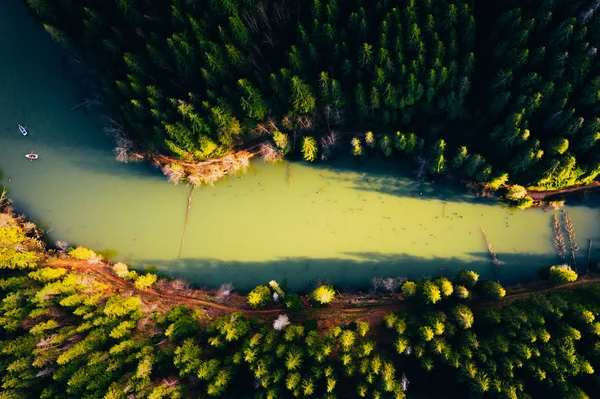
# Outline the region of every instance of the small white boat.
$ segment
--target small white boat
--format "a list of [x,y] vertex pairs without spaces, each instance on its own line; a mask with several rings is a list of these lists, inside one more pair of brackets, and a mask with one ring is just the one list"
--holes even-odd
[[32,152],[33,153],[26,154],[25,157],[31,160],[35,160],[39,158],[40,157],[36,154]]
[[22,125],[18,125],[18,128],[21,133],[25,136],[28,134],[27,130]]

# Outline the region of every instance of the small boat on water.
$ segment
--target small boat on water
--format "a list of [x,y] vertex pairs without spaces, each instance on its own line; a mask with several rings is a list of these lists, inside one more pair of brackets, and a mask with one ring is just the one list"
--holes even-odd
[[25,136],[28,134],[27,130],[22,125],[18,125],[18,128],[21,133]]
[[36,154],[32,152],[33,153],[26,154],[25,157],[31,160],[35,160],[39,158],[38,154]]

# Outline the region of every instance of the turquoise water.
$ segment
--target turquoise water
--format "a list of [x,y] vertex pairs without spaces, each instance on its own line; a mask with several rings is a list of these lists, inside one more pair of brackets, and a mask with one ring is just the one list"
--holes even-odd
[[[488,278],[494,277],[480,229],[483,225],[503,264],[499,279],[506,284],[534,279],[539,267],[560,263],[552,244],[551,213],[538,209],[515,213],[489,200],[482,200],[466,194],[463,189],[446,183],[414,181],[408,168],[373,158],[361,165],[343,155],[328,164],[291,163],[292,182],[286,182],[287,163],[267,165],[258,160],[246,174],[230,177],[214,186],[195,190],[182,259],[178,259],[190,187],[169,184],[159,171],[145,164],[124,164],[115,162],[110,139],[104,135],[102,118],[81,108],[69,110],[84,100],[86,93],[66,63],[63,53],[30,16],[22,2],[1,2],[0,13],[0,167],[16,208],[49,232],[50,238],[101,251],[111,249],[117,258],[139,267],[151,266],[176,277],[186,277],[199,285],[216,286],[229,280],[243,290],[272,279],[287,280],[292,287],[304,287],[317,280],[329,281],[340,287],[368,287],[371,277],[449,275],[461,268],[471,268]],[[585,265],[589,238],[600,244],[599,210],[593,202],[585,202],[565,209],[573,218],[579,245],[579,265]],[[24,138],[17,130],[18,123],[26,126],[31,134]],[[31,162],[23,156],[33,150],[41,159]]]

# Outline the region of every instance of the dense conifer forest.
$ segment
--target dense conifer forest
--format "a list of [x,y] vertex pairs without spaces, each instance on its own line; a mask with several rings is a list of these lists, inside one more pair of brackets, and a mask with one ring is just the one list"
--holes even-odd
[[[594,370],[600,367],[600,288],[597,283],[540,294],[527,294],[511,299],[497,282],[481,281],[475,272],[461,270],[453,280],[445,278],[403,282],[394,302],[399,310],[373,320],[369,311],[351,321],[332,326],[329,317],[336,317],[333,288],[322,284],[303,300],[274,281],[254,289],[247,297],[248,305],[231,312],[209,313],[210,306],[186,306],[159,298],[151,285],[160,284],[170,292],[192,292],[180,281],[156,281],[156,275],[138,275],[123,264],[104,266],[90,249],[61,247],[46,253],[34,225],[13,216],[9,207],[0,214],[0,399],[46,398],[111,399],[150,398],[414,398],[547,398],[582,399],[595,397],[599,382]],[[565,266],[549,268],[549,284],[558,285],[577,280],[577,274]],[[227,304],[233,287],[227,286],[213,298],[215,306]],[[315,310],[323,309],[328,318],[314,320]],[[273,305],[274,296],[280,299],[280,305]],[[308,301],[314,309],[303,309]],[[250,310],[270,306],[264,310]]]
[[[472,180],[491,181],[494,189],[507,181],[550,189],[592,182],[600,171],[597,142],[600,136],[600,79],[596,47],[600,39],[599,3],[594,0],[538,0],[490,2],[467,0],[291,0],[118,0],[112,1],[26,0],[52,37],[63,45],[100,80],[102,88],[89,97],[110,104],[114,115],[122,119],[121,129],[138,142],[181,160],[198,161],[215,158],[257,144],[267,160],[291,153],[301,154],[308,162],[328,158],[336,145],[349,146],[358,157],[376,148],[383,156],[417,154],[421,172],[448,174]],[[118,155],[127,158],[127,140],[121,140]]]

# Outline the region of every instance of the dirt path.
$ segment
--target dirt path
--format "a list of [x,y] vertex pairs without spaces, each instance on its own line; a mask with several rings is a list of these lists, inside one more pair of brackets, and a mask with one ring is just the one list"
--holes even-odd
[[535,200],[543,200],[548,197],[559,194],[571,193],[573,192],[589,190],[600,186],[600,182],[596,181],[586,185],[563,188],[563,189],[548,191],[528,191],[527,194]]
[[[176,294],[171,294],[160,292],[152,288],[144,290],[140,290],[131,282],[120,278],[114,275],[106,267],[91,265],[84,261],[69,259],[60,259],[46,264],[46,266],[76,270],[79,272],[88,273],[92,272],[111,282],[114,286],[124,290],[132,291],[144,296],[150,295],[158,298],[168,300],[183,305],[194,307],[206,307],[220,310],[228,312],[240,312],[251,315],[268,314],[280,314],[285,312],[283,306],[267,309],[252,309],[233,307],[223,305],[208,301]],[[398,311],[406,308],[406,304],[401,302],[391,304],[372,304],[360,306],[345,306],[340,304],[336,304],[323,308],[310,308],[311,313],[315,314],[322,313],[340,312],[352,314],[366,312],[373,310],[389,312]]]
[[[59,267],[74,270],[84,273],[93,273],[112,283],[116,288],[126,291],[135,293],[152,300],[159,299],[163,304],[165,300],[179,305],[183,305],[193,308],[211,308],[226,312],[241,312],[248,315],[263,316],[280,314],[285,312],[283,306],[266,309],[253,309],[233,307],[182,295],[160,292],[152,288],[141,290],[137,289],[133,283],[115,276],[107,267],[91,265],[84,261],[69,259],[61,259],[46,263],[46,266],[58,268]],[[346,305],[339,303],[323,308],[307,308],[306,311],[314,318],[324,319],[330,322],[344,315],[367,315],[371,318],[381,318],[385,313],[394,312],[406,309],[408,305],[405,301],[399,300],[393,303],[374,303],[357,306]],[[502,301],[498,302],[485,301],[470,305],[475,309],[484,307],[494,303],[501,307],[508,305],[512,301],[524,298],[534,294],[543,294],[555,291],[572,289],[573,287],[600,283],[600,277],[583,276],[579,281],[558,286],[549,287],[541,283],[529,289],[525,288],[508,294]]]

